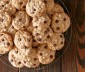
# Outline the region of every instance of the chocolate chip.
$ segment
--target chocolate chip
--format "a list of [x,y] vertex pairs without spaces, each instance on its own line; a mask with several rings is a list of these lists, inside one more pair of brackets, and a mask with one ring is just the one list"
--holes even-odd
[[48,33],[50,30],[48,27],[47,29]]
[[26,7],[27,6],[23,6],[24,10]]
[[57,30],[60,30],[60,27],[56,27]]
[[33,11],[36,11],[36,9],[33,9]]
[[36,64],[32,64],[35,66],[36,66]]
[[49,46],[44,46],[45,49],[49,48],[47,47]]
[[24,4],[22,3],[24,2],[20,2],[20,5]]
[[22,19],[19,19],[19,21],[22,21]]
[[13,25],[12,28],[13,29],[14,29]]
[[59,23],[59,20],[54,21],[57,23]]
[[34,61],[38,60],[36,59],[38,58],[34,58]]
[[4,5],[1,6],[4,7]]
[[38,26],[35,26],[35,28],[38,28]]
[[47,22],[48,21],[44,21],[45,25]]
[[23,28],[26,28],[26,26],[23,26]]
[[64,38],[62,37],[64,36],[60,35],[61,38]]
[[15,18],[15,16],[11,16],[14,18]]
[[40,53],[40,57],[41,56],[44,54]]
[[11,59],[11,62],[13,62],[13,59]]
[[26,63],[26,61],[23,62]]
[[56,47],[58,45],[55,44],[52,46]]
[[28,49],[28,47],[26,46],[23,48]]
[[48,34],[47,38],[49,39],[50,37]]
[[19,51],[15,51],[16,55],[18,52]]
[[7,45],[9,46],[10,44],[8,41]]
[[21,62],[18,62],[18,64],[21,64]]
[[4,41],[4,39],[1,40]]
[[66,18],[64,18],[64,21],[66,21]]
[[21,41],[21,38],[19,38],[18,41]]
[[50,58],[53,58],[53,55],[50,55]]
[[47,4],[47,2],[48,1],[44,0],[44,3]]
[[39,33],[36,33],[36,36],[39,36]]

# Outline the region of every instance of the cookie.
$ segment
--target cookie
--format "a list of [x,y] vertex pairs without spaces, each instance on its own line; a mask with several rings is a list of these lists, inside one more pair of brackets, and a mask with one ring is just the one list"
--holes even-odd
[[56,32],[63,33],[67,31],[70,26],[70,20],[69,16],[65,13],[57,13],[53,15],[52,19],[52,23],[51,27],[53,28],[54,32]]
[[49,13],[50,14],[52,15],[56,13],[60,13],[60,12],[64,13],[64,10],[59,4],[55,3],[54,6]]
[[14,42],[18,49],[29,48],[32,44],[32,37],[29,32],[25,31],[17,31],[14,38]]
[[45,42],[49,41],[50,38],[53,34],[53,32],[51,28],[49,27],[46,28],[41,30],[34,29],[33,31],[33,35],[36,41],[41,44],[43,43],[47,43]]
[[65,39],[63,35],[64,34],[58,33],[54,33],[53,35],[47,43],[50,49],[54,50],[54,51],[62,49],[64,45]]
[[11,50],[13,46],[13,41],[11,35],[7,33],[1,32],[0,33],[0,54],[4,54]]
[[23,58],[23,54],[22,56],[21,53],[15,46],[14,49],[12,49],[9,53],[8,57],[9,61],[14,67],[19,68],[23,67],[25,65],[22,63],[24,56]]
[[13,25],[15,29],[20,30],[24,30],[29,26],[29,22],[30,18],[25,11],[19,11],[13,16],[12,25]]
[[38,59],[37,53],[36,49],[32,49],[30,53],[29,51],[29,54],[24,58],[23,63],[26,67],[33,68],[38,67],[40,63]]
[[6,31],[9,26],[10,26],[11,22],[11,16],[6,12],[0,12],[0,32],[5,31]]
[[49,26],[51,22],[51,19],[46,15],[39,17],[34,17],[32,22],[35,29],[36,27],[39,31],[40,30],[43,28],[44,30],[44,28]]
[[48,64],[52,62],[55,58],[55,51],[54,51],[50,49],[49,48],[47,44],[43,44],[39,46],[38,51],[38,56],[40,63],[44,64]]
[[50,12],[51,10],[54,6],[54,0],[43,0],[46,6],[47,12]]
[[19,10],[25,10],[26,9],[26,5],[28,0],[11,0],[12,5]]
[[6,12],[10,14],[11,15],[12,15],[16,12],[16,8],[11,4],[10,0],[0,0],[0,12]]
[[15,34],[17,31],[14,27],[13,25],[10,25],[7,31],[8,32],[12,35],[13,39],[14,38]]
[[28,0],[26,7],[26,12],[27,10],[28,15],[32,16],[30,17],[40,16],[44,15],[46,11],[45,4],[42,0]]

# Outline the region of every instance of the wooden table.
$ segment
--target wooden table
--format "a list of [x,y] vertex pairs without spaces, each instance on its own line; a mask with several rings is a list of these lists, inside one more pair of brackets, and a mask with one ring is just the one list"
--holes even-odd
[[[69,9],[72,21],[72,37],[71,42],[68,49],[67,50],[63,56],[55,63],[43,69],[37,71],[37,70],[28,71],[30,70],[28,69],[24,70],[26,71],[20,71],[23,72],[85,72],[85,0],[62,0],[66,5],[68,8]],[[11,69],[11,68],[4,64],[0,61],[0,72],[19,72],[19,71],[15,69]]]

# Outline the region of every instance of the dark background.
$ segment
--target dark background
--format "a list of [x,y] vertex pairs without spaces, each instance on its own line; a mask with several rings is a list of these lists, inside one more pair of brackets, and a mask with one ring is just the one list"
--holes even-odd
[[[71,42],[66,52],[58,61],[47,67],[37,71],[38,70],[33,69],[35,70],[31,70],[29,71],[29,69],[27,69],[23,71],[20,72],[84,72],[85,72],[85,0],[62,0],[66,5],[68,8],[70,12],[72,23],[72,37]],[[19,72],[19,70],[15,68],[13,69],[9,67],[2,62],[0,60],[0,72]]]

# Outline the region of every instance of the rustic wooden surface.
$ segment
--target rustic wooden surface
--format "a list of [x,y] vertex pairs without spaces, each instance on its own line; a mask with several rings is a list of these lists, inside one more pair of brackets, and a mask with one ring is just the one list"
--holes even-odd
[[[23,71],[20,72],[85,72],[85,0],[62,0],[66,5],[68,8],[70,12],[72,23],[72,37],[71,42],[69,46],[69,47],[66,52],[58,61],[51,65],[43,69],[36,71],[38,70],[33,70],[29,71],[29,69],[27,69]],[[4,64],[0,61],[0,72],[19,72],[19,70],[15,69],[13,69]]]

